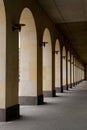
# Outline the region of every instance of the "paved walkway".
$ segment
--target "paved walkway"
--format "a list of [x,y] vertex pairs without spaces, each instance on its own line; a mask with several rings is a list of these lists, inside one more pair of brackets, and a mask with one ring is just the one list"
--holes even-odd
[[45,98],[45,102],[47,102],[43,105],[35,106],[21,106],[20,112],[21,116],[22,117],[18,120],[17,120],[10,122],[1,122],[0,125],[0,130],[87,130],[87,81],[83,82],[74,88],[69,90],[70,91],[66,91],[63,93],[59,93],[58,92],[57,97],[53,98]]

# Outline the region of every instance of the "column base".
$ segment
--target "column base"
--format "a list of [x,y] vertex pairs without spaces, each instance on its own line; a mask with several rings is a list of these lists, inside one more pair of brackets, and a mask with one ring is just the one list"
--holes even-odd
[[80,80],[79,82],[78,80],[78,84],[82,82],[84,80]]
[[70,87],[71,89],[73,86],[71,82]]
[[68,88],[72,88],[72,84],[68,84]]
[[67,88],[67,86],[65,84],[63,87],[63,90],[66,90]]
[[44,98],[45,97],[55,97],[56,95],[56,91],[54,90],[50,91],[43,91]]
[[4,122],[18,119],[20,117],[19,114],[19,104],[16,105],[5,109],[0,109],[0,122]]
[[61,87],[56,87],[56,93],[62,92],[61,91]]
[[68,92],[69,87],[70,86],[66,85],[66,89]]
[[75,81],[73,84],[73,87],[75,87],[76,83],[75,85]]
[[63,93],[63,86],[61,86],[61,93]]
[[20,96],[19,99],[19,104],[22,105],[39,105],[43,104],[43,95],[39,95],[41,96]]
[[74,84],[72,82],[71,85],[73,89]]

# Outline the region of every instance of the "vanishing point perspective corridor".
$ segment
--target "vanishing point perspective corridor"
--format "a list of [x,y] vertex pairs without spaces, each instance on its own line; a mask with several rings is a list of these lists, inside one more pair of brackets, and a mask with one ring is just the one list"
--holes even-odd
[[0,0],[0,130],[87,130],[87,0]]

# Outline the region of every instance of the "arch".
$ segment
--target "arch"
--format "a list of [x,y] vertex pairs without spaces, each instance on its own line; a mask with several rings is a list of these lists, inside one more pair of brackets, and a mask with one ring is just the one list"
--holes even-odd
[[6,17],[5,8],[3,0],[0,0],[0,108],[5,108],[5,92],[6,78],[5,79],[6,75]]
[[63,47],[62,55],[63,57],[62,56],[63,64],[63,85],[65,88],[66,84],[66,50],[64,45]]
[[34,18],[32,13],[28,8],[24,8],[21,14],[20,19],[20,23],[25,24],[24,28],[23,26],[20,33],[19,34],[19,77],[20,75],[19,80],[20,78],[19,85],[19,94],[20,98],[22,95],[22,97],[35,96],[37,95],[37,42],[36,27]]
[[52,91],[52,55],[51,40],[51,36],[48,28],[45,28],[43,35],[43,42],[47,42],[48,43],[44,46],[46,47],[43,47],[43,68],[42,66],[43,70],[43,88],[44,96],[47,91]]
[[[55,45],[55,84],[56,92],[58,92],[60,87],[60,47],[59,40],[57,38]],[[58,53],[57,54],[57,52],[58,52]]]

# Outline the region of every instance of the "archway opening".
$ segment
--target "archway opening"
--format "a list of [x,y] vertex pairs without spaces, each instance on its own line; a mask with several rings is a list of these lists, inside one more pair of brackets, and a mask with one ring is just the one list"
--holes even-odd
[[3,0],[0,0],[0,108],[5,108],[6,106],[5,102],[6,98],[5,99],[6,93],[5,95],[6,91],[5,93],[6,89],[6,85],[5,87],[6,83],[6,19],[5,8]]
[[63,48],[62,56],[63,64],[63,72],[62,70],[63,74],[63,86],[65,90],[66,88],[65,89],[66,85],[66,50],[64,45]]
[[43,37],[43,43],[46,43],[44,47],[43,48],[43,68],[42,66],[43,70],[42,69],[43,72],[43,95],[46,96],[50,96],[50,95],[52,92],[52,53],[51,42],[51,38],[49,30],[47,28],[44,30]]
[[60,45],[58,40],[57,38],[55,45],[55,84],[56,92],[60,92],[60,87],[61,89],[60,82]]
[[21,30],[19,34],[19,98],[20,96],[19,101],[19,103],[25,105],[23,104],[27,105],[25,104],[30,104],[29,99],[35,96],[37,96],[37,43],[36,28],[34,18],[31,11],[27,8],[24,8],[21,14],[20,20],[20,24],[25,24],[25,26],[21,28]]

